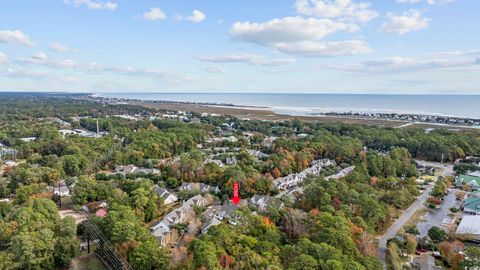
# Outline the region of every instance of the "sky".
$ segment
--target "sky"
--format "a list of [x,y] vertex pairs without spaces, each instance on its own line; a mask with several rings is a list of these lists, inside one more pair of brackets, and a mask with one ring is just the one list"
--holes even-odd
[[0,2],[0,91],[40,91],[101,93],[106,92],[190,92],[279,93],[349,93],[402,94],[480,94],[480,36],[478,32],[480,24],[480,1],[471,0],[229,0],[17,0]]

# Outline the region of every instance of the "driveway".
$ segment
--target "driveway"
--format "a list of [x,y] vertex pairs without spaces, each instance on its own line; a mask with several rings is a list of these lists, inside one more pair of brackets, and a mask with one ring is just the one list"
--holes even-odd
[[446,195],[442,203],[438,209],[432,209],[421,219],[426,221],[418,222],[417,227],[420,233],[419,237],[423,237],[427,235],[429,229],[434,226],[439,227],[445,230],[447,229],[442,226],[442,222],[447,218],[450,213],[449,209],[454,207],[459,208],[461,203],[456,200],[456,193],[461,190],[457,189],[451,189],[450,193]]

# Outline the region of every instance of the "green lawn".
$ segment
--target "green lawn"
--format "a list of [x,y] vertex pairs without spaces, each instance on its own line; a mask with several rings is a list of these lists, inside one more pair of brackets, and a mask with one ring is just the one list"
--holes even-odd
[[94,252],[89,255],[83,256],[79,258],[78,258],[73,262],[71,267],[68,269],[73,270],[109,270],[97,256]]

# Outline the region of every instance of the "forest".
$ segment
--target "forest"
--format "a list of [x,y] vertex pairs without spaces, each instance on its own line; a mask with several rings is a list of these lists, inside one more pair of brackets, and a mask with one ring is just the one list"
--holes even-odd
[[[480,135],[472,131],[458,131],[438,130],[428,133],[421,129],[397,129],[337,123],[321,123],[294,121],[274,122],[238,119],[232,116],[211,116],[189,115],[200,120],[196,123],[158,118],[166,112],[129,105],[116,105],[89,100],[74,96],[31,96],[0,98],[0,142],[2,147],[16,149],[15,155],[2,156],[3,161],[16,159],[16,166],[3,166],[0,182],[0,198],[10,198],[12,202],[0,202],[0,269],[62,269],[79,255],[79,243],[84,240],[82,224],[76,225],[72,217],[61,218],[58,211],[58,199],[47,187],[56,186],[62,181],[71,187],[73,203],[78,207],[99,202],[108,202],[108,216],[94,219],[102,232],[134,269],[363,269],[368,270],[383,269],[377,258],[374,238],[388,227],[401,210],[409,207],[419,193],[415,183],[418,174],[414,159],[453,161],[466,156],[480,156]],[[356,166],[352,173],[335,181],[327,180],[322,175],[309,178],[302,183],[303,195],[294,200],[284,200],[261,211],[249,206],[238,209],[240,224],[222,223],[188,242],[185,259],[172,264],[169,249],[160,247],[147,228],[171,209],[154,190],[156,186],[176,191],[185,182],[199,182],[219,187],[221,193],[213,195],[215,200],[225,203],[233,196],[233,182],[239,182],[241,198],[249,198],[255,195],[275,195],[279,193],[274,184],[277,178],[302,171],[317,159],[332,159],[336,164],[327,170],[335,172],[350,166]],[[63,128],[55,118],[71,124],[71,129],[83,129],[96,132],[98,120],[100,130],[109,134],[95,139],[74,135],[63,137],[58,131]],[[130,164],[143,168],[157,168],[161,173],[157,175],[128,173],[112,174],[117,167]],[[213,145],[207,139],[225,135],[237,137],[237,142],[225,141]],[[114,117],[122,114],[138,116],[137,121]],[[261,151],[266,157],[255,158],[247,150]],[[268,137],[277,137],[270,147],[261,144]],[[179,192],[179,198],[188,199],[197,193]],[[207,161],[213,154],[223,165]],[[226,158],[235,157],[236,164],[226,164]],[[231,130],[225,130],[221,123],[230,123]],[[218,146],[230,149],[224,152],[218,151]],[[244,136],[245,132],[254,133],[249,139]],[[35,137],[33,141],[22,141],[26,137]],[[310,134],[301,138],[295,134]]]

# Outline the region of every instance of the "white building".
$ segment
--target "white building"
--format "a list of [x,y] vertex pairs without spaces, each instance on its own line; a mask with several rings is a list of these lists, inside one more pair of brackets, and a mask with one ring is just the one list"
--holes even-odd
[[155,185],[154,190],[164,201],[164,204],[168,204],[176,202],[178,199],[178,197],[174,194],[165,189],[156,186]]
[[480,240],[480,216],[478,215],[465,215],[462,219],[456,231],[457,236],[462,238],[476,240]]
[[299,173],[294,173],[274,180],[274,183],[277,189],[282,189],[286,190],[297,186],[301,182],[305,180],[309,175],[319,175],[323,167],[334,165],[335,163],[334,161],[326,159],[322,159],[320,160],[316,160],[312,161],[312,165]]

